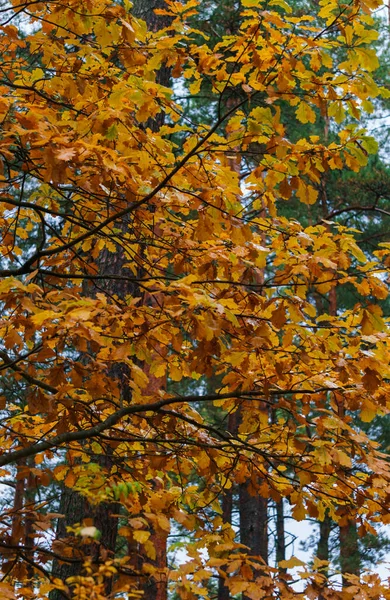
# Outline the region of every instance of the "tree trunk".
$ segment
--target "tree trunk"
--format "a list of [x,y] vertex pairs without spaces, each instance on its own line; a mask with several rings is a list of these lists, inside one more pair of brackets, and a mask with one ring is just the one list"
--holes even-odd
[[[325,561],[330,561],[329,542],[332,525],[332,519],[326,514],[323,521],[319,522],[320,533],[319,538],[317,549],[317,555],[318,559]],[[321,590],[319,594],[318,600],[324,600],[324,595],[323,597],[322,590],[327,587],[327,583],[329,572],[328,566],[322,572],[325,577],[325,581],[321,587]]]
[[[52,576],[65,582],[68,577],[80,576],[85,555],[89,555],[93,562],[103,562],[111,558],[115,554],[118,522],[117,515],[120,509],[120,504],[113,502],[106,502],[93,506],[80,494],[69,488],[63,488],[61,495],[59,511],[64,517],[58,520],[56,539],[54,546],[57,555],[64,555],[64,561],[57,559],[53,560]],[[71,536],[67,531],[67,527],[71,527],[79,523],[82,524],[85,519],[92,520],[94,525],[101,533],[100,542],[91,542],[88,547],[84,544],[81,548],[79,539]],[[64,596],[60,591],[56,590],[50,593],[50,600],[62,600]],[[106,581],[105,589],[106,595],[112,591],[112,579]],[[73,552],[71,557],[63,551],[71,547]]]
[[[14,493],[13,504],[9,511],[9,515],[11,519],[11,529],[9,538],[5,538],[11,547],[24,543],[24,533],[23,510],[25,493],[26,463],[25,458],[17,462],[16,469],[15,486]],[[13,549],[8,549],[3,546],[2,551],[2,561],[1,568],[5,575],[14,569],[18,561],[18,553]]]
[[246,482],[239,486],[240,524],[240,542],[250,548],[250,554],[261,557],[267,564],[268,560],[268,500],[258,495],[251,495],[249,491],[250,483]]
[[[232,519],[233,497],[233,492],[231,487],[229,490],[226,490],[222,498],[222,517],[224,523],[231,523]],[[229,588],[225,584],[225,578],[220,575],[218,582],[218,591],[217,600],[230,600],[230,595]]]
[[[239,502],[240,524],[240,542],[249,548],[249,554],[263,559],[266,564],[268,564],[268,500],[258,495],[251,495],[249,490],[250,486],[250,481],[239,485]],[[250,600],[250,598],[243,593],[242,600]],[[255,571],[254,576],[261,574],[261,571]]]
[[[286,560],[286,551],[285,532],[285,528],[284,505],[283,498],[281,498],[280,501],[276,502],[276,561],[278,565],[280,561]],[[286,568],[280,567],[279,570],[281,574],[285,574],[288,570]]]
[[[241,543],[249,547],[251,555],[260,556],[267,565],[268,561],[268,499],[260,496],[258,490],[254,488],[250,479],[239,485],[239,503],[240,525],[240,539]],[[270,414],[267,406],[263,404],[263,409],[268,416]],[[242,405],[240,410],[241,415],[245,409]]]
[[360,576],[361,562],[360,553],[358,545],[358,537],[356,525],[355,521],[350,521],[348,524],[340,526],[339,533],[340,555],[340,564],[342,575],[342,586],[345,587],[350,585],[347,578],[345,576],[349,574]]
[[[344,524],[340,525],[339,534],[340,560],[340,566],[342,574],[342,585],[344,587],[349,585],[348,581],[345,576],[347,574],[360,575],[360,561],[361,563],[360,553],[358,545],[358,538],[356,522],[352,520]],[[336,289],[334,286],[329,294],[330,305],[329,312],[332,316],[337,314],[337,302]],[[339,402],[339,416],[344,419],[345,413],[345,408],[343,404]]]
[[[329,561],[329,540],[331,529],[332,524],[332,520],[327,514],[324,518],[324,520],[319,522],[320,533],[317,550],[317,556],[320,560]],[[328,576],[328,570],[326,570],[325,575]]]
[[[166,8],[165,0],[134,0],[132,13],[136,17],[145,21],[149,31],[156,32],[169,26],[172,20],[171,17],[163,15],[156,15],[154,10]],[[163,66],[157,71],[156,82],[162,86],[169,87],[171,75],[171,67]],[[145,126],[155,132],[159,130],[164,123],[165,115],[163,110],[152,119],[149,119]]]
[[12,545],[15,545],[19,543],[23,536],[23,531],[22,514],[25,491],[25,482],[26,460],[20,460],[17,465],[16,481],[14,499],[12,514],[11,541]]
[[[233,500],[233,487],[224,491],[222,498],[222,518],[224,523],[232,524]],[[225,577],[220,576],[218,583],[218,593],[217,600],[230,600],[230,593],[229,589],[225,584]],[[228,414],[228,416],[226,431],[233,435],[236,435],[238,423],[238,412]]]
[[[171,17],[164,15],[156,15],[155,10],[158,9],[162,9],[166,8],[165,0],[134,0],[132,13],[137,17],[145,21],[149,31],[156,32],[166,27],[168,27],[172,20]],[[166,85],[163,82],[162,85]]]
[[[63,487],[61,494],[59,512],[64,517],[59,519],[57,523],[56,540],[53,546],[57,555],[62,555],[65,549],[69,549],[69,545],[73,546],[73,551],[70,561],[65,560],[70,557],[64,554],[64,562],[57,559],[53,560],[52,577],[65,582],[67,578],[79,575],[81,571],[83,560],[83,553],[74,546],[74,541],[67,537],[67,527],[72,526],[77,523],[82,522],[86,513],[86,500],[79,494],[68,488]],[[59,590],[54,590],[49,595],[50,600],[63,600],[64,594]]]
[[[35,506],[37,485],[35,476],[34,476],[32,471],[30,470],[27,476],[27,481],[26,485],[25,498],[26,511],[25,514],[25,543],[26,553],[31,561],[32,563],[34,560],[34,541],[35,537],[34,532],[34,520],[33,507]],[[32,581],[34,577],[34,569],[31,563],[27,565],[28,578]],[[33,460],[30,460],[30,468],[33,468]]]

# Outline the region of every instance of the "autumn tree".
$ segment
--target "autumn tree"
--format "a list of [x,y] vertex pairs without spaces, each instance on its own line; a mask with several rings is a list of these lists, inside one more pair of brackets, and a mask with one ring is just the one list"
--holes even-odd
[[[319,199],[318,183],[325,172],[361,169],[377,147],[358,122],[363,102],[386,92],[370,76],[378,61],[368,44],[373,37],[370,13],[380,1],[321,2],[296,14],[285,0],[242,0],[237,31],[224,34],[212,46],[189,24],[197,3],[168,2],[154,14],[166,18],[165,28],[149,27],[125,1],[121,6],[104,0],[17,4],[3,9],[1,44],[2,186],[1,357],[7,383],[2,399],[0,467],[6,480],[15,465],[25,465],[25,481],[33,474],[38,485],[17,538],[11,536],[9,510],[2,515],[3,597],[42,598],[53,592],[65,598],[141,596],[147,581],[169,587],[182,600],[206,595],[209,581],[220,576],[231,593],[255,599],[276,594],[286,599],[294,595],[286,569],[298,564],[294,558],[275,571],[237,539],[221,513],[220,500],[231,486],[240,486],[266,501],[289,502],[294,519],[330,517],[339,524],[348,512],[361,536],[387,520],[389,473],[386,458],[368,432],[351,420],[355,414],[365,423],[388,411],[389,348],[386,317],[377,302],[387,297],[389,246],[385,243],[366,255],[354,230],[336,222],[305,225],[278,210],[281,199],[312,207]],[[56,506],[49,494],[39,498],[40,487],[58,481],[91,510],[69,525],[65,537],[55,540]],[[190,94],[197,94],[206,83],[215,98],[211,119],[204,123],[196,111],[186,111],[158,76],[162,69],[189,81]],[[314,135],[292,138],[282,120],[287,105],[300,123],[315,122],[318,112],[342,123],[347,110],[352,120],[326,143]],[[155,560],[175,521],[191,534],[184,562],[171,572]],[[368,599],[389,594],[377,575],[346,574],[344,591],[328,585],[327,598],[363,595]],[[355,288],[361,296],[355,306],[331,311],[312,302],[313,294],[332,294],[337,285]],[[317,562],[301,571],[307,597],[319,597],[325,579]],[[108,549],[99,510],[116,504],[121,526]],[[215,381],[214,389],[197,386],[194,393],[173,393],[150,382],[167,377],[173,382]],[[239,426],[228,430],[211,415],[239,415]],[[238,174],[231,156],[239,156],[248,167]],[[31,24],[22,32],[13,22],[20,15]],[[14,399],[21,385],[26,405]],[[53,563],[70,567],[52,570]]]
[[[361,174],[325,170],[314,184],[319,193],[319,202],[310,206],[304,205],[292,194],[287,204],[283,198],[277,201],[279,214],[296,219],[303,225],[334,219],[339,223],[359,227],[364,219],[364,229],[357,236],[358,243],[369,253],[378,249],[377,243],[388,239],[387,213],[386,208],[387,198],[386,169],[381,160],[377,157],[371,159]],[[326,111],[314,106],[310,120],[304,112],[296,119],[294,106],[290,106],[288,100],[280,102],[282,119],[287,135],[290,139],[297,140],[305,136],[316,135],[319,142],[328,144],[337,140],[337,134],[344,112],[342,108],[330,128],[330,118]],[[208,46],[215,44],[224,33],[231,33],[240,26],[239,4],[232,2],[218,3],[212,2],[203,3],[197,15],[192,18],[193,25],[208,33]],[[242,508],[243,527],[236,521],[241,539],[248,546],[258,548],[256,553],[266,558],[268,554],[266,536],[261,532],[267,522],[266,511],[262,511],[261,519],[256,519],[257,503],[268,500],[256,494],[252,499],[252,512],[247,501]],[[218,106],[228,107],[233,100],[239,102],[246,94],[240,87],[227,90],[223,97],[219,97],[212,93],[212,83],[205,81],[198,93],[186,96],[186,109],[192,108],[202,112],[202,119],[211,123]],[[350,308],[362,299],[355,287],[341,285],[337,292],[334,286],[328,294],[312,290],[310,296],[320,313],[327,309],[335,314],[340,302],[343,309]],[[355,522],[351,521],[340,529],[340,551],[341,570],[348,573],[357,572],[360,559]],[[329,536],[333,526],[331,517],[327,515],[319,523],[319,537],[316,554],[320,560],[337,561],[340,552],[329,552]],[[230,154],[235,163],[235,169],[240,176],[244,164],[244,172],[255,168],[262,155],[262,145],[252,143],[246,152],[241,152],[238,159],[234,157],[233,148]],[[283,500],[276,503],[275,523],[276,533],[276,556],[278,561],[285,560],[285,537],[283,504]],[[296,14],[302,11],[306,3],[296,1],[290,5]],[[340,62],[346,58],[346,48],[339,46],[335,51],[339,57]],[[231,504],[228,493],[224,493],[224,515]],[[371,43],[377,38],[377,22],[369,34]],[[326,34],[331,39],[336,40],[338,32],[335,28]],[[373,105],[368,99],[362,103],[372,113]],[[385,57],[381,51],[381,71],[385,73]],[[261,97],[251,99],[251,106],[261,103]],[[386,99],[375,99],[375,105],[386,103]],[[260,525],[259,530],[254,532],[256,521]],[[225,597],[222,588],[220,598]]]

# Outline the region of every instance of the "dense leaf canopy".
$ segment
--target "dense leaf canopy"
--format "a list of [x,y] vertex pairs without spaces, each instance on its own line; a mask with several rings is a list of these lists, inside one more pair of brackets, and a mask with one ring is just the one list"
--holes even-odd
[[[390,472],[386,457],[358,422],[367,423],[389,411],[389,326],[380,303],[387,298],[390,243],[365,253],[358,232],[338,222],[313,218],[312,205],[324,203],[323,178],[332,172],[359,171],[378,147],[359,123],[361,112],[379,95],[389,96],[372,78],[379,61],[370,45],[377,37],[370,14],[380,0],[319,0],[308,15],[283,0],[243,0],[237,33],[228,32],[211,44],[203,31],[190,27],[198,2],[168,2],[158,13],[169,25],[150,32],[129,3],[115,4],[108,0],[14,3],[2,9],[1,54],[0,222],[2,259],[0,271],[2,391],[0,433],[2,478],[35,481],[35,501],[3,508],[0,544],[4,558],[0,590],[5,598],[44,598],[57,587],[65,598],[139,597],[145,577],[167,581],[181,600],[207,596],[209,579],[224,576],[232,595],[244,592],[247,598],[295,597],[287,575],[265,565],[235,540],[234,530],[220,516],[220,496],[233,485],[249,482],[252,494],[290,502],[294,519],[331,517],[340,526],[353,519],[361,536],[388,521]],[[60,541],[54,539],[58,492],[49,493],[53,482],[84,497],[92,512]],[[112,556],[99,550],[93,510],[112,503],[120,516],[122,547]],[[326,598],[389,598],[389,592],[377,575],[351,576],[348,588],[328,585]],[[187,559],[171,571],[158,564],[159,547],[179,525],[188,531]],[[311,134],[289,138],[284,116],[286,110],[304,127],[324,119],[337,131],[330,141]],[[324,581],[321,560],[309,567],[294,559],[282,567],[299,567],[308,598],[317,598]],[[50,575],[52,559],[85,564],[79,575],[64,581]],[[185,95],[200,96],[204,86],[213,97],[205,123],[199,110],[186,110]],[[330,310],[332,293],[345,288],[355,297],[347,309]],[[284,201],[300,201],[307,223],[284,215]],[[161,67],[169,68],[176,85],[169,89],[158,80]],[[227,428],[228,418],[237,413],[236,430]]]

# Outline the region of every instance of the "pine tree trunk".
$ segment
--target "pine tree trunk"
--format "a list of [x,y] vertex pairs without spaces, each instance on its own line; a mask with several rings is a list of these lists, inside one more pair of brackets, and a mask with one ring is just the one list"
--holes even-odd
[[[222,518],[224,523],[232,524],[233,500],[233,488],[224,491],[222,498]],[[218,583],[218,593],[217,600],[230,600],[230,595],[229,588],[225,584],[225,577],[220,576]],[[238,423],[238,412],[228,414],[228,416],[226,431],[233,435],[236,435]]]
[[[344,588],[349,585],[348,581],[345,576],[347,574],[360,575],[360,561],[361,563],[360,553],[358,545],[358,537],[356,524],[353,520],[341,525],[339,531],[340,564],[342,575],[342,584]],[[337,314],[337,303],[336,288],[333,287],[329,295],[330,305],[329,312],[332,316]],[[344,419],[345,411],[344,404],[339,403],[339,416]]]
[[[57,555],[62,555],[65,548],[69,547],[70,542],[73,546],[73,541],[67,537],[67,527],[82,522],[86,513],[86,500],[79,494],[68,488],[63,487],[61,495],[58,513],[65,516],[57,521],[56,541],[54,547]],[[83,562],[83,553],[74,546],[72,555],[71,557],[64,555],[64,562],[57,559],[53,560],[52,577],[65,582],[67,578],[76,576],[80,574]],[[58,590],[54,590],[49,595],[50,600],[63,600],[64,594]]]
[[[331,529],[332,524],[332,520],[327,514],[324,518],[324,520],[319,522],[320,533],[317,550],[317,556],[320,560],[329,561],[329,540]],[[328,576],[328,570],[326,570],[325,575]]]
[[24,534],[23,511],[25,492],[25,485],[26,461],[23,459],[18,461],[16,468],[15,487],[14,492],[13,505],[9,512],[11,520],[11,529],[9,538],[7,540],[11,547],[10,549],[2,548],[2,562],[1,567],[4,574],[6,574],[14,569],[18,561],[18,553],[12,548],[24,543]]
[[[240,524],[240,542],[249,548],[249,554],[263,559],[266,564],[268,564],[268,500],[258,495],[251,495],[248,488],[250,487],[249,481],[239,486],[239,502]],[[243,593],[242,600],[252,600]],[[257,573],[254,573],[255,578]]]
[[[140,583],[143,593],[142,600],[166,600],[168,592],[167,581],[167,532],[155,526],[151,528],[151,542],[153,543],[156,553],[156,557],[153,561],[149,558],[145,557],[145,561],[148,565],[152,565],[156,570],[156,575],[153,577],[148,577]],[[162,484],[158,481],[154,482],[156,489],[162,488]],[[141,553],[141,563],[144,561]],[[142,563],[141,565],[141,573],[142,571]]]
[[[34,560],[34,541],[35,537],[34,532],[34,517],[31,509],[34,507],[36,499],[36,490],[37,488],[36,479],[31,470],[30,470],[27,476],[25,499],[25,504],[26,508],[25,515],[25,542],[26,554],[32,563]],[[32,564],[27,564],[28,578],[32,581],[34,577],[34,569]],[[31,460],[29,467],[33,468],[33,460]]]
[[[319,522],[320,533],[319,538],[317,549],[317,555],[318,559],[325,561],[329,561],[330,559],[329,543],[331,530],[332,526],[332,519],[326,514],[323,521]],[[319,595],[318,600],[325,600],[321,590],[326,589],[328,577],[329,571],[327,566],[326,568],[320,572],[325,576],[325,580],[322,586]]]
[[[163,28],[168,27],[171,22],[171,17],[163,15],[156,15],[154,11],[156,9],[161,9],[166,7],[165,0],[134,0],[132,13],[137,17],[145,21],[149,31],[156,32]],[[171,67],[163,66],[157,71],[156,82],[162,86],[169,87],[171,75]],[[158,131],[164,122],[165,115],[163,110],[152,119],[149,119],[145,126],[153,131]]]
[[[61,492],[60,504],[58,512],[64,516],[58,520],[56,539],[57,553],[61,555],[64,544],[74,546],[74,555],[70,561],[53,560],[52,576],[65,582],[67,578],[80,575],[82,568],[82,554],[78,546],[78,540],[68,536],[67,527],[83,523],[86,519],[91,520],[101,535],[99,542],[92,542],[88,548],[84,545],[84,553],[89,554],[94,562],[103,562],[115,556],[118,525],[118,514],[121,506],[116,502],[105,502],[94,507],[78,493],[64,486]],[[123,275],[124,279],[106,280],[100,279],[86,284],[84,292],[91,296],[98,292],[105,293],[111,297],[116,296],[119,301],[127,295],[136,292],[134,283],[125,278],[131,273],[124,267],[125,259],[123,249],[118,245],[116,254],[103,250],[97,262],[97,267],[100,275]],[[107,375],[118,384],[121,405],[131,400],[131,390],[128,384],[129,369],[126,364],[115,363],[108,371]],[[108,475],[114,465],[110,448],[106,446],[104,453],[93,456],[92,461],[98,464]],[[50,600],[62,600],[63,594],[59,591],[53,591],[50,595]],[[107,579],[105,586],[105,591],[107,595],[112,591],[113,579]],[[126,229],[126,224],[121,223],[116,226]]]
[[250,483],[246,482],[239,486],[240,529],[240,542],[250,548],[250,554],[261,557],[267,564],[268,560],[268,500],[256,494],[252,496],[249,491]]
[[14,545],[18,544],[22,538],[23,534],[22,514],[25,489],[25,476],[26,462],[23,458],[17,465],[16,481],[14,499],[12,514],[11,540],[11,544]]
[[[252,481],[248,480],[239,485],[239,503],[240,525],[240,539],[241,543],[249,547],[251,555],[260,556],[268,565],[268,499],[260,496],[258,490],[253,488]],[[268,416],[268,407],[264,404],[263,409]],[[242,414],[246,408],[242,405],[240,410]]]
[[361,562],[360,553],[358,545],[358,537],[356,525],[355,521],[351,521],[346,525],[340,526],[339,533],[340,555],[340,564],[342,575],[342,586],[345,587],[350,585],[347,578],[345,576],[349,574],[360,576]]
[[[286,552],[285,531],[285,527],[284,504],[282,497],[281,500],[276,503],[276,561],[278,565],[280,561],[286,560]],[[287,569],[282,567],[279,569],[281,574],[285,574],[287,571]]]
[[[225,491],[222,500],[222,517],[224,523],[231,523],[232,519],[233,497],[233,492],[231,487],[230,489]],[[218,593],[217,600],[230,600],[230,595],[229,588],[225,584],[225,577],[220,576],[218,583]]]
[[[339,526],[339,548],[340,566],[342,574],[342,586],[345,587],[350,584],[345,576],[348,574],[359,576],[361,568],[361,559],[358,541],[358,536],[356,522],[353,520],[348,520],[348,515],[345,515],[343,520],[346,521]],[[345,408],[344,406],[340,401],[338,409],[339,409],[339,417],[344,418],[345,414]]]
[[[111,558],[115,553],[118,522],[117,515],[120,509],[120,504],[112,502],[92,506],[84,497],[71,489],[63,487],[61,496],[59,511],[64,517],[59,519],[56,534],[55,550],[58,555],[64,555],[64,560],[55,559],[53,563],[52,576],[65,582],[67,578],[81,575],[83,562],[86,554],[90,556],[93,562],[103,562]],[[99,542],[92,542],[87,546],[79,547],[79,540],[67,533],[67,528],[82,522],[86,519],[92,519],[94,526],[102,533]],[[62,600],[64,596],[60,591],[56,590],[50,593],[50,600]],[[112,579],[106,581],[105,589],[106,595],[112,591]],[[72,556],[64,552],[64,548],[73,548]]]
[[[330,534],[332,527],[332,519],[327,515],[325,515],[324,520],[319,522],[320,528],[320,536],[318,541],[317,552],[317,557],[321,560],[325,560],[329,561],[330,556],[329,553],[329,540]],[[320,592],[318,596],[318,600],[325,600],[325,597],[322,592],[327,586],[329,571],[327,566],[322,572],[325,578],[325,580],[321,587]]]

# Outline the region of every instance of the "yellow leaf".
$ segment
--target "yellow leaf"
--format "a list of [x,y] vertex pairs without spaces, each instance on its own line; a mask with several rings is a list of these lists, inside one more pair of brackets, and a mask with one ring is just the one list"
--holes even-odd
[[157,521],[160,528],[165,531],[169,533],[171,528],[169,519],[164,515],[163,514],[159,514],[158,516],[157,514]]
[[148,385],[149,381],[149,380],[146,374],[145,374],[141,368],[134,364],[133,363],[131,370],[131,376],[135,384],[139,386],[139,388],[143,389]]
[[316,119],[316,115],[312,108],[305,102],[301,102],[296,112],[296,116],[297,118],[300,122],[305,124],[309,122],[311,123],[315,123]]
[[57,481],[62,481],[65,477],[69,469],[70,468],[66,465],[60,465],[56,467],[55,468],[53,472],[54,476]]
[[310,205],[314,204],[317,200],[319,192],[310,185],[305,184],[302,180],[299,180],[297,194],[298,197],[302,203]]
[[136,541],[142,544],[143,544],[149,539],[151,534],[150,533],[149,531],[141,530],[136,530],[134,531],[133,532],[133,536]]
[[306,511],[302,503],[298,503],[292,510],[292,517],[298,521],[303,521],[306,517]]
[[233,366],[237,366],[240,365],[247,355],[247,352],[243,351],[241,352],[232,352],[227,359],[229,363]]
[[200,90],[202,82],[202,79],[198,78],[200,79],[195,79],[195,81],[190,84],[189,89],[190,93],[194,95],[198,94]]
[[292,11],[291,5],[290,7],[285,0],[270,0],[269,5],[272,6],[278,6],[290,14]]
[[376,406],[371,402],[365,399],[364,404],[362,409],[360,412],[360,417],[363,422],[368,423],[369,423],[377,416],[378,412]]
[[45,73],[41,68],[37,68],[32,71],[30,81],[33,82],[40,80],[45,78]]
[[126,96],[127,90],[125,89],[127,88],[122,85],[121,85],[116,88],[114,88],[114,91],[110,94],[108,102],[112,108],[118,108],[123,104],[123,100]]
[[156,378],[160,378],[164,376],[166,372],[166,368],[167,368],[165,363],[162,363],[158,364],[153,364],[150,370],[150,373],[154,375]]
[[379,68],[379,62],[378,58],[374,49],[367,48],[363,48],[359,47],[360,48],[354,48],[353,53],[356,63],[365,69],[369,71],[373,71]]
[[16,595],[15,597],[13,586],[7,583],[1,581],[0,586],[0,591],[1,597],[7,600],[16,600]]
[[342,102],[341,100],[339,101],[332,102],[329,106],[328,111],[328,116],[334,118],[339,125],[345,118],[345,110]]
[[367,259],[365,255],[354,240],[350,238],[349,238],[344,247],[348,249],[351,253],[358,261],[362,263],[366,263]]
[[234,595],[239,594],[243,592],[248,588],[249,582],[230,580],[228,580],[229,584],[230,593],[234,596]]
[[183,377],[183,373],[182,370],[175,365],[173,364],[171,364],[169,370],[169,378],[173,381],[181,381]]
[[48,320],[52,320],[54,318],[58,317],[58,313],[52,310],[44,310],[32,316],[31,319],[34,324],[38,326],[42,325],[42,323]]
[[305,563],[293,555],[291,558],[287,560],[283,560],[278,563],[280,568],[293,568],[298,567],[305,566]]
[[154,545],[151,541],[152,540],[146,540],[144,544],[144,550],[148,558],[152,559],[150,560],[155,560],[156,558],[156,549]]
[[71,311],[66,315],[76,320],[85,321],[90,319],[91,317],[91,309],[89,308],[78,308]]

